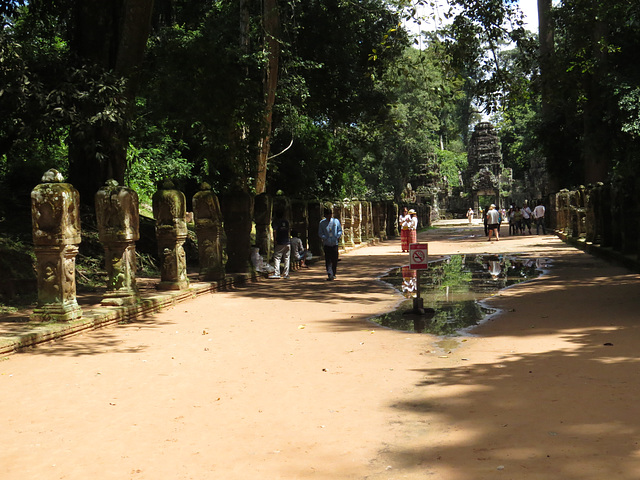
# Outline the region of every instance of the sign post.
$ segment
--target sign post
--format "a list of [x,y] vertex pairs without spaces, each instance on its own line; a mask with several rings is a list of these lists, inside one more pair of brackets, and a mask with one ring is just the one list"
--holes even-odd
[[416,275],[416,296],[413,300],[413,313],[424,313],[423,300],[420,293],[420,270],[428,268],[428,243],[413,243],[409,245],[410,265],[410,269],[417,270]]

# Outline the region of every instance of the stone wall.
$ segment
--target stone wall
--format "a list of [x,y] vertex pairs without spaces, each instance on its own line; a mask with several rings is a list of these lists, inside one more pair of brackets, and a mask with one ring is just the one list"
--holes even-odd
[[640,241],[638,237],[640,227],[637,213],[640,209],[640,184],[636,178],[622,178],[606,184],[600,183],[595,185],[581,186],[573,190],[565,189],[548,197],[548,222],[561,236],[590,245],[596,245],[637,259],[640,252]]

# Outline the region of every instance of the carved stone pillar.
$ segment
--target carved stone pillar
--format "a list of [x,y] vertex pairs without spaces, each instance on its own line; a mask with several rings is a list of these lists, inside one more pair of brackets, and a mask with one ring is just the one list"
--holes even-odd
[[274,249],[272,235],[272,229],[273,199],[268,195],[263,193],[255,197],[254,202],[254,216],[256,235],[256,240],[255,244],[259,249],[259,253],[269,260],[272,257]]
[[361,241],[365,242],[372,237],[370,233],[371,229],[370,222],[370,213],[369,209],[370,203],[365,201],[360,201],[361,209],[361,229],[360,227],[361,235]]
[[250,259],[251,253],[251,233],[253,221],[254,197],[242,191],[222,196],[220,200],[224,221],[224,228],[227,240],[226,247],[227,258],[226,269],[226,273],[243,274],[249,273],[253,270]]
[[199,192],[195,194],[192,200],[196,233],[198,241],[199,257],[200,267],[199,276],[200,280],[209,281],[216,281],[224,279],[225,275],[222,254],[222,214],[218,198],[213,192],[209,184],[203,183]]
[[342,219],[343,239],[345,247],[354,247],[355,245],[353,238],[354,237],[353,230],[353,205],[346,198],[342,206]]
[[399,215],[398,206],[396,203],[390,202],[387,205],[387,229],[388,237],[397,237],[401,234],[399,232],[398,219]]
[[[305,249],[308,244],[309,219],[307,202],[303,200],[291,200],[291,211],[292,215],[291,220],[291,229],[297,231],[300,235],[303,245]],[[317,231],[317,224],[316,229]]]
[[175,189],[174,184],[167,180],[157,192],[152,197],[153,212],[156,223],[156,235],[161,266],[161,281],[156,287],[161,290],[181,290],[189,287],[186,265],[186,256],[183,246],[188,234],[186,223],[186,199],[183,193]]
[[387,217],[386,212],[387,210],[386,203],[381,201],[375,201],[373,207],[374,229],[374,235],[382,240],[386,240],[387,236]]
[[603,241],[604,220],[603,215],[605,211],[603,203],[603,193],[604,191],[602,182],[598,182],[591,191],[590,198],[591,204],[593,208],[594,234],[593,242],[602,245]]
[[[611,186],[610,219],[611,217],[611,246],[616,250],[622,250],[623,242],[623,224],[625,219],[623,213],[626,209],[626,205],[624,205],[624,198],[622,181],[618,178],[612,181]],[[627,217],[627,221],[632,217]]]
[[596,192],[595,194],[596,187],[592,185],[589,185],[586,192],[585,205],[585,241],[594,243],[596,239]]
[[51,169],[44,174],[41,184],[37,185],[31,193],[32,221],[32,232],[37,260],[38,301],[31,318],[37,321],[68,321],[82,317],[82,312],[76,300],[75,261],[81,239],[81,231],[79,215],[79,193],[71,184],[63,183],[64,179],[58,171]]
[[601,215],[602,223],[602,241],[601,243],[603,247],[611,247],[613,244],[613,221],[611,213],[612,211],[612,186],[610,182],[608,182],[602,186],[601,200],[602,199]]
[[374,238],[373,213],[372,203],[368,201],[362,203],[363,207],[363,224],[364,226],[363,235],[367,241]]
[[637,244],[639,234],[637,220],[640,213],[638,206],[635,185],[636,187],[636,179],[632,176],[626,176],[621,179],[621,202],[618,209],[618,213],[621,230],[621,250],[623,254],[632,255],[637,253]]
[[332,209],[332,216],[340,221],[343,230],[343,234],[340,238],[338,244],[339,248],[343,249],[346,245],[345,242],[344,227],[345,213],[345,209],[340,201],[334,204],[328,203],[326,206]]
[[580,192],[577,190],[573,190],[570,192],[569,203],[569,225],[570,223],[569,232],[569,236],[573,238],[578,238],[580,234],[580,216],[579,212],[580,204]]
[[96,193],[95,200],[96,215],[100,240],[105,250],[105,267],[108,276],[106,292],[101,304],[114,306],[135,304],[138,300],[138,293],[136,283],[136,269],[135,242],[140,239],[139,230],[139,220],[138,197],[136,192],[128,188],[121,186],[114,180],[108,180],[105,185]]
[[319,224],[323,217],[323,204],[318,201],[310,201],[308,204],[308,216],[309,220],[308,237],[308,243],[309,249],[314,256],[322,258],[323,252],[322,243],[318,235]]
[[357,201],[352,202],[353,208],[352,224],[353,232],[353,242],[357,245],[362,243],[362,206],[361,202]]

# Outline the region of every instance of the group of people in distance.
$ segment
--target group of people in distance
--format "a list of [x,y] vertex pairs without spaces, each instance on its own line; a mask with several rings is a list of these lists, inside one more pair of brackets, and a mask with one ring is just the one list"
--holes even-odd
[[[274,272],[267,278],[276,279],[289,279],[290,261],[292,255],[298,261],[303,268],[308,268],[307,261],[309,254],[295,230],[291,230],[289,222],[284,216],[283,211],[277,211],[275,219],[272,223],[274,245]],[[331,208],[324,208],[324,219],[319,222],[318,235],[322,241],[328,282],[336,279],[339,249],[339,241],[343,233],[340,221],[332,216]],[[281,262],[284,267],[281,269]]]
[[535,222],[536,230],[536,234],[540,235],[540,228],[546,236],[546,228],[544,223],[544,219],[546,210],[542,203],[543,202],[538,202],[533,211],[525,201],[523,208],[517,205],[515,207],[512,205],[507,212],[507,214],[509,225],[509,235],[525,234],[525,228],[529,234],[532,234],[532,226]]
[[[525,234],[525,228],[532,235],[532,226],[535,222],[536,230],[536,234],[540,235],[540,228],[546,235],[546,228],[544,222],[545,212],[545,208],[541,201],[537,203],[536,207],[532,211],[526,200],[523,207],[511,205],[507,211],[498,209],[495,204],[491,204],[484,212],[480,209],[480,215],[483,220],[485,230],[485,234],[490,242],[493,236],[499,241],[500,230],[500,226],[505,218],[508,220],[509,228],[509,235]],[[475,214],[472,207],[468,209],[466,216],[471,225]]]

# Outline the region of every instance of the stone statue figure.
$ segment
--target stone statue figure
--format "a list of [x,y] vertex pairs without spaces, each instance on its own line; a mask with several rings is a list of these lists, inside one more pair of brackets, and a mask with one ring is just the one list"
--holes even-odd
[[37,260],[38,294],[38,302],[32,316],[35,321],[68,321],[81,317],[83,313],[76,300],[75,261],[81,239],[81,231],[79,215],[79,193],[71,184],[65,183],[61,174],[54,168],[44,174],[41,183],[35,187],[31,193],[32,221],[32,234]]
[[194,220],[198,242],[200,266],[199,279],[206,281],[218,281],[225,278],[225,272],[223,264],[222,251],[222,215],[218,198],[213,192],[209,184],[203,183],[200,188],[200,191],[194,195],[193,202]]
[[102,305],[129,305],[138,302],[138,295],[135,276],[136,270],[135,242],[140,239],[139,230],[139,220],[138,197],[135,191],[126,187],[119,186],[116,180],[108,180],[105,185],[95,195],[95,205],[99,236],[105,250],[105,267],[108,276],[106,293],[102,301]]
[[158,246],[158,251],[161,261],[161,281],[156,287],[161,290],[181,290],[189,287],[189,281],[187,276],[186,257],[183,246],[188,234],[186,220],[186,202],[185,195],[176,189],[172,181],[166,180],[153,196],[152,201],[153,212],[156,223],[156,234]]

